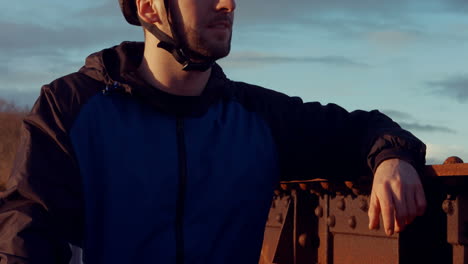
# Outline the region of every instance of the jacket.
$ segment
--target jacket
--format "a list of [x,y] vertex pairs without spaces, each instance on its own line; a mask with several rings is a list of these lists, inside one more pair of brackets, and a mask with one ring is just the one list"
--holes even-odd
[[334,104],[324,106],[317,102],[303,103],[301,99],[249,84],[229,80],[218,65],[214,65],[208,84],[200,96],[188,97],[171,95],[148,85],[135,74],[142,57],[143,43],[125,42],[118,46],[90,55],[80,70],[42,87],[40,95],[31,112],[24,120],[21,143],[7,188],[0,196],[0,263],[68,263],[70,256],[69,243],[83,247],[85,263],[258,263],[264,228],[274,188],[282,180],[306,180],[324,176],[335,181],[352,180],[361,175],[371,173],[383,160],[398,157],[418,166],[424,165],[425,145],[379,111],[355,111],[350,113]]

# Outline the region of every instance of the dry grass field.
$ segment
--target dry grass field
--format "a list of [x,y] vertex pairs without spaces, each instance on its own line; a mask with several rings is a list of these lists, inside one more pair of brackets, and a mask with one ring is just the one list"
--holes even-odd
[[15,105],[1,98],[0,99],[0,189],[4,186],[11,169],[13,161],[19,141],[19,136],[21,121],[26,112],[26,108],[22,108]]

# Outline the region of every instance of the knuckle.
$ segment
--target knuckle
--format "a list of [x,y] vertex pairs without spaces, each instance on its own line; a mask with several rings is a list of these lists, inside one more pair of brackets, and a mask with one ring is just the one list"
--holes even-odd
[[396,190],[401,190],[406,186],[400,181],[396,181],[391,184],[393,189]]

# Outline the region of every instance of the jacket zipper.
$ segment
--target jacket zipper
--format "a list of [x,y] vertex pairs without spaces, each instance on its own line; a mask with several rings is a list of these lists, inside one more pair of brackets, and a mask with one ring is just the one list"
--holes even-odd
[[178,150],[179,172],[179,176],[178,191],[176,205],[176,221],[175,225],[176,241],[176,264],[184,264],[184,233],[183,224],[184,220],[185,200],[186,189],[187,179],[187,170],[186,149],[185,142],[184,125],[184,121],[182,117],[177,117],[176,125],[177,127],[177,138]]

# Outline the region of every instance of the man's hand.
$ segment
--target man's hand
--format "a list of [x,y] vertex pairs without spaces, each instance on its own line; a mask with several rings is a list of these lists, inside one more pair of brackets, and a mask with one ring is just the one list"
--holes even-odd
[[380,217],[381,213],[386,235],[391,236],[395,232],[400,232],[404,229],[406,225],[412,222],[416,216],[422,216],[426,208],[426,202],[423,188],[418,174],[412,165],[402,160],[396,159],[389,159],[381,163],[377,168],[374,177],[371,196],[370,205],[368,213],[369,219],[369,229],[374,229],[379,227]]

